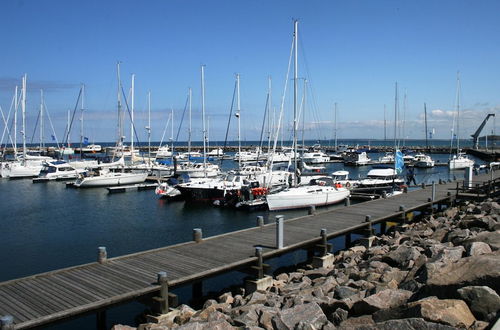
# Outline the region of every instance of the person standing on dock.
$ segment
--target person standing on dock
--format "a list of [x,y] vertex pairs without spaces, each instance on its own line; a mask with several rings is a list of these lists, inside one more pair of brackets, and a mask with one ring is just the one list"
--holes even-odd
[[413,182],[414,185],[418,184],[416,182],[415,176],[414,169],[413,167],[409,167],[407,171],[407,185],[409,185]]

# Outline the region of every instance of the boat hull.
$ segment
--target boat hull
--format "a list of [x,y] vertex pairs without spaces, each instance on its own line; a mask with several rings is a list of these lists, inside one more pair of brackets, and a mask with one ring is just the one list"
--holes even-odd
[[90,187],[104,187],[111,186],[128,185],[132,184],[141,183],[145,181],[147,177],[147,173],[111,173],[104,175],[84,178],[75,182],[75,187],[83,188]]
[[303,190],[296,193],[293,189],[287,190],[266,196],[268,207],[270,211],[302,208],[306,208],[312,206],[325,206],[341,202],[350,195],[350,190],[343,188],[337,189],[330,187],[318,189],[315,187],[308,190]]

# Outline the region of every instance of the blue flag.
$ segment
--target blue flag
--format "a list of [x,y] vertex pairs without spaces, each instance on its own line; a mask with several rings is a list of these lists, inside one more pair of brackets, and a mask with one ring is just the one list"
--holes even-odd
[[86,146],[89,142],[88,137],[84,137],[83,142]]
[[54,135],[51,135],[52,141],[55,141],[56,139]]
[[395,155],[395,170],[397,174],[401,174],[402,171],[404,166],[403,154],[402,153],[400,150],[396,150]]

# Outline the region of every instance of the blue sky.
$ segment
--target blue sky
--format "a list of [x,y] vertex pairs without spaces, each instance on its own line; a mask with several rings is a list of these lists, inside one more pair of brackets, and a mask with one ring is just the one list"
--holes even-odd
[[[423,103],[428,102],[429,128],[435,128],[435,138],[449,138],[455,103],[456,71],[461,74],[461,138],[469,135],[475,130],[486,114],[500,110],[500,25],[498,21],[500,1],[157,1],[94,1],[30,0],[32,1],[0,1],[1,54],[0,69],[0,105],[6,114],[9,110],[14,88],[24,73],[28,73],[28,135],[31,136],[39,105],[39,89],[44,88],[46,104],[59,136],[63,134],[67,109],[73,109],[81,82],[86,85],[85,136],[96,141],[114,141],[116,137],[116,61],[121,61],[123,85],[128,90],[132,73],[136,74],[136,125],[141,141],[145,141],[146,95],[149,89],[152,95],[153,140],[160,140],[171,108],[176,119],[181,117],[189,86],[193,88],[193,121],[194,139],[201,139],[200,98],[200,64],[206,64],[206,107],[210,122],[210,139],[223,140],[233,91],[235,72],[241,75],[242,138],[251,140],[259,138],[266,98],[268,75],[273,78],[273,106],[278,110],[284,83],[293,30],[292,18],[299,19],[299,76],[309,80],[306,111],[306,137],[313,139],[333,137],[333,103],[338,102],[338,137],[343,138],[384,138],[384,104],[387,109],[388,138],[393,136],[394,84],[398,81],[401,118],[403,110],[403,96],[406,90],[405,135],[410,138],[423,138]],[[289,89],[286,99],[286,123],[292,119],[291,94]],[[497,133],[495,119],[485,127],[487,131]],[[236,126],[232,125],[230,139],[236,139]],[[182,129],[180,139],[186,139],[186,129]],[[80,134],[75,130],[73,140]]]

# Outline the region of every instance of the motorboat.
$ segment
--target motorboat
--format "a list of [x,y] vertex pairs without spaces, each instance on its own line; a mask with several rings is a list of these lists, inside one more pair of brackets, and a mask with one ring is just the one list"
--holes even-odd
[[155,189],[155,194],[162,198],[173,200],[181,199],[182,197],[181,193],[174,185],[167,181],[168,182],[163,182],[159,183],[157,187]]
[[346,188],[351,189],[356,188],[359,184],[359,180],[355,180],[349,179],[349,172],[344,170],[341,170],[333,172],[331,176],[334,183],[339,183],[346,187]]
[[270,211],[291,209],[304,208],[312,206],[324,206],[341,202],[350,196],[350,190],[344,187],[339,184],[335,184],[332,179],[328,177],[317,179],[310,185],[287,188],[283,190],[266,196],[266,200]]
[[474,160],[470,159],[467,154],[461,153],[457,153],[459,154],[454,155],[452,159],[449,160],[449,169],[452,170],[462,169],[475,166],[474,165]]
[[86,171],[81,169],[80,170],[76,169],[66,162],[58,160],[60,161],[55,161],[44,163],[44,164],[37,179],[34,179],[34,181],[38,179],[47,180],[57,180],[72,179],[76,179],[79,175],[84,173]]
[[212,178],[218,176],[220,173],[220,169],[217,164],[205,163],[191,163],[178,163],[176,170],[176,174],[180,175],[185,174],[192,178]]
[[355,152],[347,153],[344,158],[344,165],[363,166],[368,164],[372,161],[371,160],[365,151],[361,151],[363,152]]
[[384,156],[380,157],[379,156],[378,162],[382,164],[389,164],[394,163],[394,153],[386,153]]
[[366,178],[359,181],[358,188],[370,188],[391,187],[395,185],[400,186],[398,185],[404,184],[404,179],[398,176],[394,168],[376,168],[369,171]]
[[212,150],[208,152],[207,151],[207,156],[212,157],[223,157],[224,155],[223,150],[220,148],[216,148]]
[[83,147],[82,147],[81,151],[84,153],[98,153],[102,151],[102,146],[97,144],[90,144]]
[[243,186],[247,186],[250,185],[250,181],[246,176],[230,173],[221,178],[210,178],[199,180],[191,181],[179,184],[176,187],[180,192],[185,200],[190,201],[196,200],[197,201],[205,201],[222,200],[229,192],[237,192],[241,190]]
[[431,168],[435,166],[435,162],[434,161],[429,155],[421,154],[416,154],[414,157],[414,164],[413,162],[414,167],[423,168]]
[[159,147],[156,153],[156,158],[165,158],[172,157],[172,153],[168,145],[164,145]]
[[326,163],[330,161],[330,156],[329,156],[325,153],[321,151],[316,151],[312,152],[308,152],[303,154],[302,156],[302,160],[306,163],[316,164],[321,163]]

